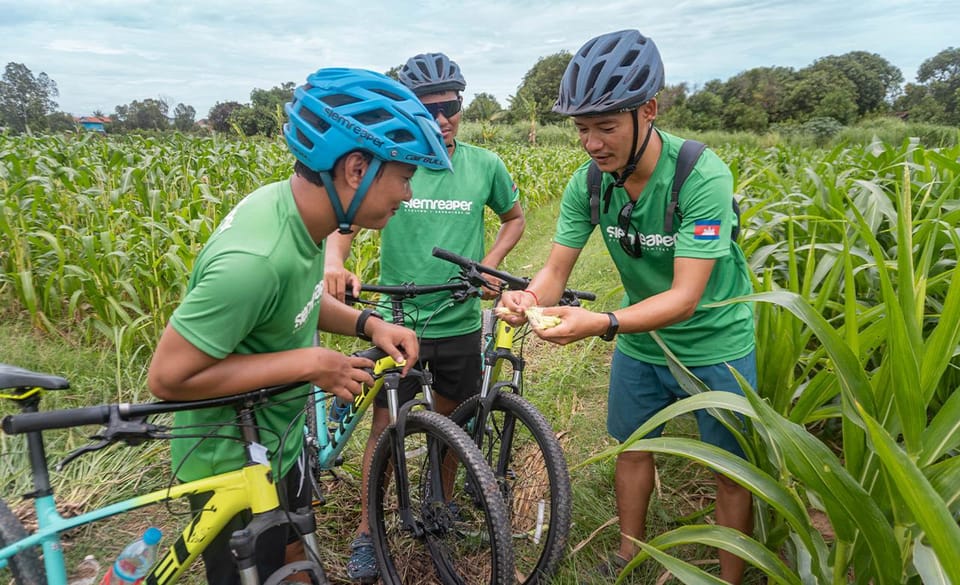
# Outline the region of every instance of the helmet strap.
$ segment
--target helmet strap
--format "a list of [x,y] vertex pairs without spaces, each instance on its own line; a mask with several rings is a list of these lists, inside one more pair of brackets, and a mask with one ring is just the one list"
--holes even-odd
[[348,210],[344,212],[331,175],[329,171],[320,171],[319,174],[329,197],[338,223],[338,231],[342,234],[348,234],[353,233],[352,226],[357,212],[369,188],[383,163],[380,159],[373,157],[370,161],[366,172],[352,199]]
[[648,126],[646,135],[643,142],[638,150],[636,150],[639,134],[639,124],[637,108],[631,110],[633,120],[633,135],[631,147],[631,151],[632,155],[622,174],[613,173],[616,181],[609,186],[605,194],[604,201],[604,213],[608,212],[613,189],[614,187],[623,188],[626,181],[635,170],[643,156],[648,146],[653,130],[653,124],[652,120]]

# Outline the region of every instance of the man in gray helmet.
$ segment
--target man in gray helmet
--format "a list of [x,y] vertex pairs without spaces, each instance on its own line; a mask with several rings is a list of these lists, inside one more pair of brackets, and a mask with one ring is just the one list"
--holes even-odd
[[[397,285],[411,281],[420,284],[445,283],[460,271],[456,265],[431,256],[436,245],[496,268],[521,237],[525,223],[516,186],[501,159],[489,150],[457,141],[465,82],[459,66],[442,53],[428,53],[411,57],[399,71],[399,81],[413,91],[435,118],[441,129],[454,172],[417,172],[411,181],[413,200],[404,202],[381,235],[380,285]],[[450,414],[462,401],[478,392],[482,369],[480,353],[481,305],[477,298],[453,305],[447,292],[408,299],[406,325],[421,335],[420,364],[433,373],[437,412]],[[379,576],[367,520],[367,474],[376,441],[389,422],[385,392],[376,397],[372,426],[363,458],[361,516],[357,537],[351,545],[351,557],[346,568],[353,581],[372,582]],[[358,296],[360,283],[356,276],[343,269],[353,235],[328,236],[325,263],[325,289],[342,300],[347,289]],[[502,225],[489,251],[484,249],[484,211],[488,206],[499,218]],[[415,380],[403,380],[400,389],[400,403],[408,402],[420,391]],[[382,314],[389,320],[389,311]]]
[[[572,116],[582,145],[603,174],[598,197],[592,206],[588,185],[589,162],[575,172],[564,192],[551,255],[526,290],[505,293],[502,304],[515,312],[505,320],[517,325],[524,321],[524,310],[535,304],[556,304],[584,245],[597,224],[625,289],[621,309],[605,314],[572,307],[547,308],[543,313],[560,317],[563,324],[536,332],[543,339],[562,344],[594,336],[617,341],[611,367],[607,424],[609,434],[622,442],[661,409],[686,395],[668,369],[664,353],[648,332],[655,330],[681,362],[712,389],[743,394],[728,365],[756,385],[753,307],[742,302],[714,308],[709,304],[753,292],[743,252],[731,236],[737,221],[733,205],[732,176],[726,165],[709,149],[700,155],[674,201],[671,192],[683,139],[654,128],[658,94],[664,83],[662,60],[653,41],[635,30],[623,30],[591,39],[575,54],[565,72],[554,111]],[[650,452],[626,451],[617,457],[615,476],[616,498],[621,531],[620,547],[598,570],[612,577],[638,552],[632,539],[646,540],[645,521],[655,476],[654,458]],[[717,473],[717,523],[749,533],[752,529],[751,492]],[[702,440],[744,456],[732,434],[705,410],[696,413]],[[721,578],[733,583],[740,583],[745,563],[733,554],[720,551]],[[662,427],[646,436],[659,436]]]

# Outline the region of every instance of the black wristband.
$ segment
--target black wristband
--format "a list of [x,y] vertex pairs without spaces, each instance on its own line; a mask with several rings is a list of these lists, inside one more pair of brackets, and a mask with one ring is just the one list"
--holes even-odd
[[619,327],[619,323],[614,313],[610,312],[604,313],[608,316],[610,323],[608,328],[604,334],[599,337],[605,341],[609,341],[613,340],[618,331]]
[[367,322],[370,317],[374,317],[382,320],[383,317],[377,312],[375,310],[367,308],[362,310],[356,322],[356,336],[361,339],[369,342],[373,339],[365,333],[365,327]]

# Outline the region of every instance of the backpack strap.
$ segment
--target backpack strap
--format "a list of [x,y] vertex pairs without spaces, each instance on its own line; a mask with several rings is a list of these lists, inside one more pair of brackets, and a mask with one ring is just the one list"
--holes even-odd
[[588,190],[590,199],[591,225],[599,225],[599,220],[600,193],[602,181],[602,172],[594,161],[591,160],[588,170],[587,179]]
[[674,216],[676,215],[679,221],[682,221],[682,212],[679,207],[679,193],[684,183],[693,169],[702,152],[706,149],[706,144],[693,140],[685,140],[682,144],[678,154],[674,178],[671,190],[671,197],[666,210],[664,223],[665,233],[672,233]]

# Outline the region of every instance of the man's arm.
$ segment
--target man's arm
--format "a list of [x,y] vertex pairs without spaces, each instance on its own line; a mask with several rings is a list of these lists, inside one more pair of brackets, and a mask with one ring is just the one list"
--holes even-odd
[[199,350],[168,324],[157,346],[148,370],[148,385],[152,393],[160,399],[181,401],[231,395],[263,387],[301,381],[310,381],[346,399],[359,392],[361,383],[373,383],[372,379],[364,369],[373,365],[369,360],[344,355],[329,349],[314,347],[262,354],[231,354],[222,359],[217,359]]
[[[619,323],[618,333],[636,333],[656,330],[690,318],[698,305],[709,279],[715,260],[711,259],[676,258],[674,262],[674,278],[670,289],[612,313]],[[605,313],[595,312],[578,307],[554,307],[544,310],[544,314],[559,316],[562,323],[555,327],[536,331],[541,338],[562,345],[588,337],[604,335],[610,325],[610,319]]]
[[349,256],[352,241],[358,228],[355,225],[353,233],[347,234],[342,234],[337,231],[327,236],[324,242],[324,290],[342,303],[345,298],[345,293],[349,290],[354,297],[359,295],[361,282],[358,277],[344,268],[345,261]]
[[520,203],[516,202],[512,208],[505,213],[499,215],[501,224],[494,242],[480,264],[493,268],[497,268],[506,256],[514,247],[521,237],[525,228],[525,218]]
[[[375,345],[387,353],[398,363],[406,363],[402,373],[405,374],[411,368],[418,358],[419,346],[415,331],[405,327],[387,322],[377,317],[371,317],[365,320],[363,334],[369,337]],[[321,330],[339,334],[355,336],[361,311],[346,305],[324,292],[320,307],[318,325]]]

